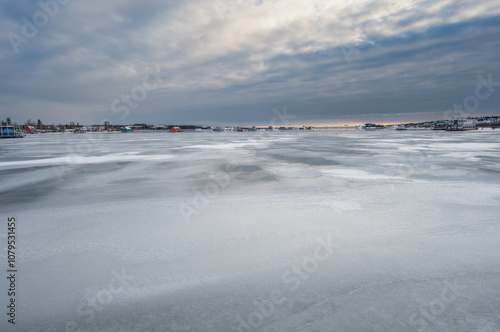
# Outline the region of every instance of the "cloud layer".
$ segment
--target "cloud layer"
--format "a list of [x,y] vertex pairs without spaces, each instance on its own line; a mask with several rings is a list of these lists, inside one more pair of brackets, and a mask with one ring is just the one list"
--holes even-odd
[[[496,1],[424,1],[320,0],[308,1],[280,0],[146,1],[117,0],[113,1],[45,0],[38,2],[8,0],[0,4],[0,27],[3,37],[0,42],[0,86],[1,118],[10,117],[20,122],[40,118],[46,123],[61,122],[99,123],[107,119],[115,123],[151,122],[156,123],[267,124],[273,117],[272,109],[286,106],[299,123],[329,123],[402,120],[417,118],[438,119],[449,109],[474,92],[479,76],[493,75],[494,81],[500,81],[500,4]],[[476,114],[499,114],[500,89],[481,103]]]

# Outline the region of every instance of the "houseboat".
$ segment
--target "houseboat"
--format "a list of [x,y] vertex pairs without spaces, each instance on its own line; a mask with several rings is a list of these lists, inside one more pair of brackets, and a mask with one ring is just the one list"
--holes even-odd
[[25,135],[22,130],[18,125],[18,127],[11,125],[6,125],[4,126],[0,126],[0,138],[23,138]]
[[436,121],[432,128],[434,130],[446,130],[447,122],[445,121],[438,121],[437,123]]
[[445,130],[448,131],[462,131],[477,130],[478,128],[474,119],[455,119],[457,120],[452,120],[448,121]]

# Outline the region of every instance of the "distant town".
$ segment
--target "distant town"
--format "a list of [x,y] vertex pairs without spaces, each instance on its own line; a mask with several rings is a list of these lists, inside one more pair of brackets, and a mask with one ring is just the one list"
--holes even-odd
[[408,130],[414,129],[431,130],[465,130],[483,128],[487,127],[495,129],[500,127],[500,116],[482,116],[478,117],[470,117],[459,119],[419,122],[382,125],[383,124],[368,123],[358,126],[328,126],[324,127],[302,126],[220,126],[194,125],[180,125],[146,124],[142,123],[132,124],[111,124],[108,120],[102,124],[87,125],[71,122],[68,124],[45,124],[39,118],[36,122],[29,119],[22,124],[12,122],[10,118],[1,121],[2,129],[11,126],[25,134],[40,133],[74,132],[74,133],[95,132],[119,132],[148,131],[254,131],[281,130],[302,130],[325,129],[385,129]]

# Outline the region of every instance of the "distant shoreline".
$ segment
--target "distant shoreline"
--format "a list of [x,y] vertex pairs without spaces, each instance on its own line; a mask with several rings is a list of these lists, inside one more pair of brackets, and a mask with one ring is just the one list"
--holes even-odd
[[[384,124],[369,123],[357,125],[317,125],[319,126],[305,125],[300,126],[288,124],[285,126],[265,126],[245,125],[223,126],[219,125],[215,126],[209,125],[174,125],[152,124],[141,123],[131,124],[112,124],[108,122],[103,124],[83,125],[72,122],[68,124],[49,125],[43,124],[40,119],[35,123],[29,120],[24,125],[20,125],[14,122],[12,125],[18,127],[22,127],[24,132],[29,133],[66,132],[118,132],[123,131],[123,128],[128,128],[127,131],[172,131],[173,128],[178,128],[182,131],[256,131],[283,130],[314,130],[337,129],[358,129],[364,126],[371,130],[376,129],[432,129],[441,124],[456,120],[459,118],[451,120],[442,120],[419,122]],[[479,116],[477,117],[466,117],[460,118],[472,120],[478,128],[500,128],[500,116]],[[2,126],[11,125],[10,117],[6,121],[2,121]]]

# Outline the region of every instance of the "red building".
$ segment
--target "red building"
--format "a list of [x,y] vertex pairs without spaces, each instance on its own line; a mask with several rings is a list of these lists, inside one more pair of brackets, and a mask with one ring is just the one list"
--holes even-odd
[[31,134],[33,134],[37,131],[36,130],[34,126],[24,126],[23,131],[23,132]]

